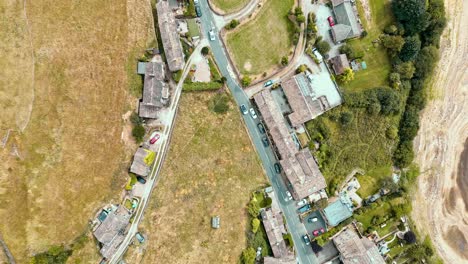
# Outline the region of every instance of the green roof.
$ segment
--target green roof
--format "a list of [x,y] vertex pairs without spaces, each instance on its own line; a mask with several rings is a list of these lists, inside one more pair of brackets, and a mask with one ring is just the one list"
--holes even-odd
[[330,226],[336,226],[343,221],[352,216],[353,212],[350,206],[350,204],[345,203],[342,197],[341,199],[336,201],[332,203],[323,210],[325,216]]

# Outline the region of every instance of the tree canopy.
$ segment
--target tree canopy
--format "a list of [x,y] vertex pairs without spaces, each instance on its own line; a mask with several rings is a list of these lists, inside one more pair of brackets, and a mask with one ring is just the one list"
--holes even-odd
[[428,26],[428,15],[426,12],[426,0],[392,0],[392,6],[393,12],[398,21],[402,24],[405,30],[405,34],[409,36],[413,35],[422,31]]
[[414,60],[417,56],[421,48],[421,42],[418,35],[414,35],[414,36],[407,37],[405,38],[405,42],[399,54],[399,58],[403,61],[405,62]]

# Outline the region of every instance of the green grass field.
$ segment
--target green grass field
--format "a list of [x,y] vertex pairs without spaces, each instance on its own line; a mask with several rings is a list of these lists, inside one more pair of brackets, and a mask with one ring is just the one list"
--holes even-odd
[[347,44],[358,50],[362,50],[365,54],[363,59],[367,65],[367,70],[362,70],[355,73],[355,80],[354,80],[347,84],[341,86],[345,89],[356,91],[379,86],[388,86],[388,76],[391,70],[391,66],[387,54],[386,50],[378,45],[371,43],[375,40],[382,34],[383,30],[393,19],[391,15],[390,2],[387,0],[374,0],[369,2],[371,10],[371,21],[366,21],[362,7],[359,3],[358,8],[361,19],[368,34],[367,36],[361,39],[354,39],[347,42]]
[[227,35],[227,45],[230,50],[237,67],[242,74],[260,74],[279,64],[282,56],[288,55],[292,45],[292,37],[294,26],[287,16],[289,11],[293,7],[294,0],[270,0],[265,3],[261,10],[253,20],[242,26],[237,30]]
[[226,13],[232,13],[241,9],[250,1],[248,0],[211,0],[211,3],[217,8]]

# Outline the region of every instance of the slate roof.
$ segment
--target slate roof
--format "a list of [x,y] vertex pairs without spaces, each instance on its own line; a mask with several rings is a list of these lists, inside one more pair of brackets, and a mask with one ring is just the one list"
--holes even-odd
[[380,254],[376,245],[367,238],[365,237],[360,237],[352,228],[348,228],[333,238],[333,242],[340,253],[340,258],[343,264],[384,264],[385,262],[383,258]]
[[102,223],[98,227],[94,232],[95,237],[102,245],[100,252],[105,258],[109,258],[114,254],[118,247],[122,242],[125,236],[123,234],[127,225],[128,225],[131,214],[125,209],[119,206],[115,211],[110,212]]
[[358,21],[357,14],[357,10],[354,10],[353,5],[350,0],[332,0],[333,7],[333,11],[335,15],[336,25],[332,27],[332,34],[335,42],[340,42],[346,39],[361,36],[362,28]]
[[286,244],[283,238],[283,234],[287,234],[284,227],[283,217],[280,211],[274,210],[270,208],[262,211],[261,214],[263,223],[273,254],[275,258],[280,258],[288,255],[289,253],[287,249]]
[[270,90],[264,90],[255,95],[254,99],[262,116],[276,147],[280,163],[287,178],[291,184],[293,189],[293,194],[296,199],[302,199],[326,187],[325,179],[321,173],[315,160],[308,149],[304,149],[299,151],[297,146],[293,139],[279,108],[273,98]]
[[143,97],[139,104],[139,116],[145,118],[150,118],[155,119],[159,110],[163,107],[164,103],[163,96],[163,91],[168,88],[165,82],[165,75],[164,64],[160,61],[155,61],[151,62],[147,62],[146,64],[144,80]]
[[130,168],[130,172],[144,177],[148,176],[150,172],[150,166],[145,163],[145,161],[144,161],[146,157],[151,151],[145,149],[141,147],[139,147],[136,152],[134,156],[133,161]]
[[169,5],[168,1],[161,0],[156,4],[156,8],[158,17],[158,25],[159,27],[164,50],[170,72],[174,72],[183,69],[184,63],[184,56],[178,33],[176,24],[175,17]]
[[332,67],[336,75],[339,75],[343,73],[346,68],[350,68],[349,62],[347,57],[346,54],[340,54],[330,59],[331,63],[332,63]]
[[330,108],[326,100],[319,100],[310,81],[308,79],[304,73],[300,73],[282,82],[281,86],[293,111],[288,117],[293,127],[297,127],[308,121],[313,119],[323,113]]

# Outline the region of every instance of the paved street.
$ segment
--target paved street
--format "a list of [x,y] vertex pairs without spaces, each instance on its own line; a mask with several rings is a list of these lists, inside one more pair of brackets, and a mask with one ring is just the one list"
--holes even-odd
[[[268,176],[277,195],[278,202],[287,220],[287,227],[293,238],[299,262],[303,264],[310,263],[318,263],[317,259],[313,253],[311,247],[306,247],[301,237],[306,233],[305,227],[300,221],[296,213],[296,209],[293,201],[284,202],[286,187],[280,176],[276,174],[273,166],[276,160],[270,147],[265,148],[262,143],[260,133],[257,128],[258,119],[254,119],[249,115],[244,115],[243,117],[248,131],[252,141],[261,160],[263,166]],[[247,96],[237,82],[225,53],[224,47],[217,34],[216,41],[210,41],[211,50],[223,76],[227,77],[227,84],[238,106],[244,104],[249,108],[252,106]],[[208,5],[207,0],[201,0],[200,4],[202,11],[201,21],[203,33],[206,35],[210,28],[214,27],[213,19],[213,15]]]

